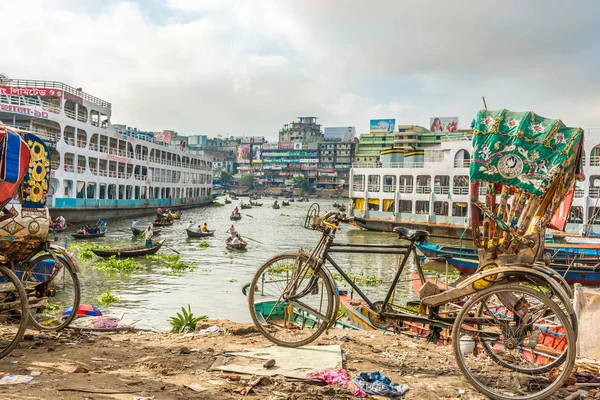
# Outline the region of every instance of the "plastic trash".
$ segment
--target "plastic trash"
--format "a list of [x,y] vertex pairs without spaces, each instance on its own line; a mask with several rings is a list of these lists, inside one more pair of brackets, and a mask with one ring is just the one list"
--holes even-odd
[[32,376],[22,375],[8,375],[3,377],[0,380],[0,385],[10,385],[14,384],[27,383],[34,379],[33,378]]
[[386,376],[382,376],[379,372],[361,372],[352,382],[366,393],[376,395],[388,397],[399,397],[404,395],[409,390],[408,386],[402,384],[394,383]]
[[345,386],[351,389],[354,396],[361,397],[366,397],[366,393],[351,380],[349,375],[347,371],[342,368],[338,368],[340,369],[332,370],[312,371],[307,374],[308,378],[312,380],[318,381],[322,381],[330,385],[340,385]]

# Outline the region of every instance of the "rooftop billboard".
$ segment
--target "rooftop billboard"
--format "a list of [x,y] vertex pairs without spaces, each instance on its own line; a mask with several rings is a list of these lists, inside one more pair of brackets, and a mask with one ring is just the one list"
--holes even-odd
[[458,117],[431,117],[430,120],[430,132],[456,132],[458,129]]
[[377,119],[373,120],[370,120],[370,133],[390,133],[394,131],[395,126],[396,122],[395,119]]
[[327,141],[347,141],[345,142],[353,141],[355,137],[355,127],[328,127],[324,129],[324,140]]

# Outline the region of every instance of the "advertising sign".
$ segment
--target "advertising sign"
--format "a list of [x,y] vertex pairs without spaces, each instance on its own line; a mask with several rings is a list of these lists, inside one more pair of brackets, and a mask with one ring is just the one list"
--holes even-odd
[[355,137],[355,127],[328,127],[324,129],[324,140],[327,141],[347,141],[345,142],[353,141]]
[[456,132],[458,129],[458,117],[431,117],[430,120],[430,132]]
[[264,137],[242,137],[241,142],[242,143],[262,143],[265,141]]
[[294,143],[292,142],[279,142],[278,145],[279,149],[293,149],[294,147]]
[[5,111],[20,114],[42,118],[48,118],[49,115],[48,112],[35,110],[30,108],[18,106],[2,104],[0,106],[0,111]]
[[161,132],[154,132],[154,139],[159,142],[170,143],[173,133],[173,131],[163,131]]
[[264,151],[265,150],[278,149],[277,144],[271,143],[264,143],[262,147]]
[[249,145],[241,145],[237,147],[237,161],[240,162],[247,162],[249,161],[249,157],[250,147]]
[[62,97],[63,93],[62,90],[60,90],[49,88],[22,87],[19,86],[0,86],[0,94],[8,95],[23,96],[31,96],[54,97]]
[[302,143],[294,143],[294,150],[301,150],[302,148]]
[[396,122],[395,119],[376,119],[374,120],[370,120],[370,133],[390,133],[394,131]]
[[252,160],[255,161],[260,161],[262,158],[262,149],[260,145],[254,145],[252,151],[253,149]]

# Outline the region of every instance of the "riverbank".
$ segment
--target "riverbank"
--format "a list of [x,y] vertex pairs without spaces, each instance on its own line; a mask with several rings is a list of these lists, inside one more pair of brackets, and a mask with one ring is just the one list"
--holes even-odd
[[[188,335],[153,332],[94,333],[69,330],[59,334],[30,332],[20,346],[2,361],[2,374],[35,375],[30,382],[0,387],[0,399],[107,399],[130,400],[136,397],[158,400],[167,399],[306,399],[340,399],[353,398],[346,388],[335,386],[322,386],[309,382],[280,377],[266,378],[260,382],[253,376],[213,370],[214,366],[227,364],[227,353],[244,351],[253,348],[271,346],[269,342],[250,324],[238,324],[221,320],[206,321],[205,326],[218,325],[223,332]],[[401,335],[385,334],[380,332],[333,330],[317,340],[314,345],[340,345],[343,356],[342,366],[352,375],[365,371],[377,371],[388,376],[395,382],[407,385],[410,389],[403,399],[437,400],[446,398],[479,399],[485,398],[473,390],[461,374],[453,358],[451,347],[441,347]],[[569,393],[562,391],[551,399],[564,399]],[[250,363],[264,364],[264,360],[249,359]],[[244,395],[250,386],[252,391]]]

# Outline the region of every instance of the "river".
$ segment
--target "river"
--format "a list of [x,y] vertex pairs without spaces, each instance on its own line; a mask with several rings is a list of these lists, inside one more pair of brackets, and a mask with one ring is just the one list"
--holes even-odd
[[[159,238],[167,239],[160,252],[174,254],[167,246],[181,253],[181,260],[196,265],[195,271],[174,275],[164,265],[164,261],[147,259],[143,256],[135,259],[143,265],[142,271],[127,275],[123,274],[111,275],[93,268],[98,258],[87,261],[81,261],[82,304],[98,304],[94,299],[107,290],[121,300],[108,307],[99,306],[105,315],[120,315],[124,312],[126,322],[140,321],[135,326],[145,328],[165,329],[169,327],[168,319],[181,309],[189,304],[194,314],[240,322],[250,321],[246,298],[241,291],[242,287],[249,282],[257,268],[272,255],[287,251],[296,251],[299,247],[309,251],[319,240],[321,232],[303,229],[306,212],[313,201],[306,203],[295,202],[278,210],[272,209],[273,199],[260,199],[264,206],[242,211],[243,219],[235,222],[235,228],[244,237],[250,239],[246,251],[230,251],[225,248],[226,231],[232,223],[228,217],[239,200],[231,205],[184,210],[182,219],[176,220],[173,226],[164,228]],[[363,274],[389,281],[394,277],[397,259],[392,255],[340,254],[332,256],[345,270],[356,276]],[[93,240],[96,243],[118,248],[144,242],[133,237],[130,228],[131,220],[110,220],[107,225],[106,237]],[[354,243],[390,244],[399,242],[395,234],[365,231],[344,224],[335,241]],[[191,220],[198,225],[206,222],[210,230],[216,230],[215,237],[206,239],[210,247],[197,247],[203,239],[188,239],[184,229]],[[382,300],[389,286],[385,284],[364,288],[376,300]],[[399,285],[396,299],[414,297],[409,281]],[[445,269],[444,265],[429,262],[424,265],[424,269],[439,271],[443,276]],[[324,199],[316,201],[321,205],[321,215],[332,208],[333,200]],[[410,259],[402,279],[410,279],[410,274],[414,269],[414,261]],[[152,222],[153,216],[142,218],[139,225],[142,229]],[[75,231],[67,230],[63,233],[67,235]],[[67,246],[75,241],[67,240]],[[222,196],[218,201],[223,202]]]

